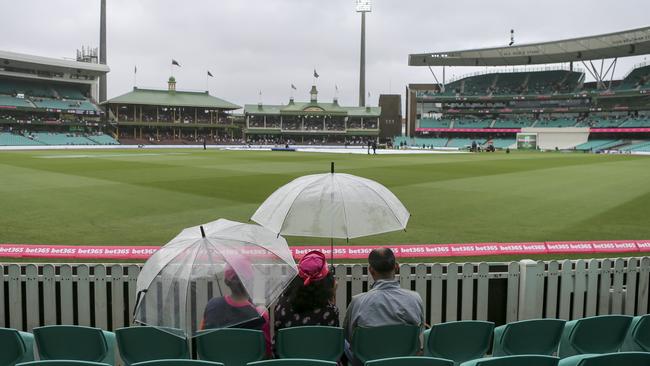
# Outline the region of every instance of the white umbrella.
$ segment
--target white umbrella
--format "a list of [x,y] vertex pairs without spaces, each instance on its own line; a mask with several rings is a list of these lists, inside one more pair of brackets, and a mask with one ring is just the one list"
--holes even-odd
[[[150,257],[143,267],[138,277],[137,286],[138,299],[134,313],[135,322],[165,329],[171,328],[183,330],[188,337],[197,333],[203,316],[203,311],[209,299],[223,297],[231,293],[225,279],[236,278],[243,287],[251,302],[257,305],[268,306],[276,299],[288,284],[297,274],[297,269],[285,239],[260,226],[221,219],[207,224],[186,229]],[[256,319],[225,319],[222,327],[235,326]]]
[[348,174],[334,173],[334,162],[330,173],[310,175],[298,178],[276,190],[257,210],[252,217],[252,220],[276,233],[284,235],[349,239],[406,229],[410,213],[393,193],[381,184],[371,180]]

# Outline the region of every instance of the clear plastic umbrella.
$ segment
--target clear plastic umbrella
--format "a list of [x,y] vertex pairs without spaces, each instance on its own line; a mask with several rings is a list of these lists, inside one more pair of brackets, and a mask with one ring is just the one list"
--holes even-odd
[[251,219],[274,232],[283,235],[350,239],[405,229],[411,214],[396,196],[384,186],[372,180],[348,174],[335,173],[332,162],[331,173],[310,175],[298,178],[276,190],[257,210]]
[[252,327],[263,322],[259,309],[271,304],[297,274],[297,269],[285,239],[260,226],[240,223],[222,219],[211,223],[186,229],[150,257],[142,269],[137,281],[138,298],[133,319],[141,324],[159,327],[164,330],[179,330],[190,337],[204,328]]

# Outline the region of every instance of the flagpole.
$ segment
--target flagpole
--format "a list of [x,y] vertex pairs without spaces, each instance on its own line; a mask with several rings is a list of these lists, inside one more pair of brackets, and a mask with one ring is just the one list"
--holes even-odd
[[137,65],[134,69],[134,81],[133,86],[136,87],[137,85]]

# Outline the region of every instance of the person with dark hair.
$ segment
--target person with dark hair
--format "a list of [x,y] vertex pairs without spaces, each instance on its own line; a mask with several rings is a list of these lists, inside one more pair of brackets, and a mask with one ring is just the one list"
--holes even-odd
[[229,264],[226,265],[223,275],[223,281],[230,291],[230,295],[226,295],[210,299],[204,311],[204,315],[199,328],[202,330],[207,329],[230,328],[241,328],[259,330],[263,331],[265,337],[266,343],[267,354],[270,355],[271,348],[269,316],[267,309],[262,306],[256,306],[252,303],[249,295],[243,282],[251,283],[254,275],[252,266],[245,258],[241,258],[236,265],[238,272]]
[[329,269],[327,262],[323,253],[319,251],[311,251],[302,258],[298,265],[298,275],[290,284],[281,296],[275,308],[275,320],[274,324],[276,332],[281,329],[298,326],[339,326],[339,311],[335,303],[335,294],[336,284],[333,274]]
[[413,291],[402,289],[399,283],[395,278],[398,266],[394,253],[390,248],[379,248],[371,251],[368,258],[369,272],[375,282],[368,292],[354,296],[349,304],[344,322],[346,341],[346,354],[349,360],[352,360],[354,365],[359,364],[351,352],[350,347],[355,329],[359,327],[373,327],[404,324],[411,325],[417,325],[423,329],[425,323],[423,302],[419,294]]

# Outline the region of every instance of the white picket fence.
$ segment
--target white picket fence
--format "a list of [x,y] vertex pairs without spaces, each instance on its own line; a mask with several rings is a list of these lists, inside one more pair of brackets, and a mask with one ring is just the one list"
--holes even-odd
[[[400,268],[399,280],[402,287],[418,292],[425,302],[427,323],[432,324],[448,321],[473,319],[494,321],[498,324],[524,319],[544,317],[571,319],[600,314],[648,314],[650,276],[650,257],[637,258],[539,262],[527,261],[503,263],[425,264],[403,264]],[[29,331],[38,326],[56,324],[74,324],[98,327],[110,330],[130,325],[136,297],[135,287],[140,266],[135,264],[0,264],[0,326]],[[366,291],[373,283],[364,264],[349,265],[341,264],[336,266],[337,290],[336,299],[342,318],[352,296]]]

